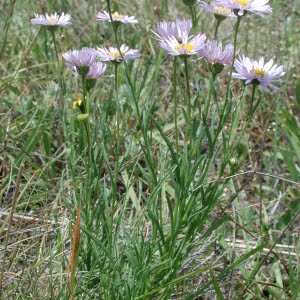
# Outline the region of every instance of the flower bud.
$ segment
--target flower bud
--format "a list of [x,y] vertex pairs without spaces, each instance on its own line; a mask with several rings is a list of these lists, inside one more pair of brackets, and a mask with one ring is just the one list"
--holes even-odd
[[86,121],[87,120],[89,115],[86,113],[84,114],[79,114],[77,117],[78,120],[81,121]]

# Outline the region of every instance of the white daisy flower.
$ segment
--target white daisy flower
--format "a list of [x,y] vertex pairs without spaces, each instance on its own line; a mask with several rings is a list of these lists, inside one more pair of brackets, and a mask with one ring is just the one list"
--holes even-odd
[[243,56],[236,60],[234,66],[236,72],[233,73],[233,78],[244,80],[246,85],[251,83],[261,85],[264,91],[268,92],[270,89],[275,90],[280,89],[272,83],[279,82],[281,77],[286,73],[283,70],[283,66],[277,66],[277,64],[273,65],[273,60],[271,60],[265,64],[264,62],[264,58],[260,58],[259,61],[252,60],[247,57]]
[[31,23],[36,25],[53,26],[64,26],[69,25],[71,24],[70,19],[71,21],[71,15],[69,14],[65,14],[64,11],[61,15],[61,16],[56,13],[49,15],[48,14],[42,15],[35,14],[34,13],[35,17],[34,19],[31,19]]
[[[138,20],[133,16],[124,15],[120,15],[118,12],[114,12],[112,15],[112,18],[113,22],[120,22],[125,24],[128,23],[134,24],[138,23]],[[111,22],[111,19],[109,13],[105,11],[101,12],[98,12],[96,18],[97,16],[97,20],[103,20]]]
[[240,16],[244,15],[249,11],[260,16],[264,16],[264,15],[272,12],[272,8],[268,4],[269,0],[216,0],[211,3],[212,6],[218,6],[223,7],[227,9],[231,9]]
[[127,46],[123,44],[120,48],[120,52],[117,48],[112,47],[106,48],[102,47],[98,47],[96,51],[97,56],[98,56],[101,61],[108,61],[120,63],[124,60],[126,61],[133,60],[134,60],[140,57],[141,55],[140,51],[136,49],[131,49]]

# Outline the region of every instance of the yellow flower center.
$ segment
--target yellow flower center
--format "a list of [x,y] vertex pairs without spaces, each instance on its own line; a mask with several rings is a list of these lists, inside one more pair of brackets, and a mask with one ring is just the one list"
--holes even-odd
[[240,6],[244,6],[249,5],[247,4],[251,1],[249,0],[233,0],[233,2],[242,5]]
[[189,43],[181,43],[177,45],[176,45],[174,49],[177,51],[182,51],[184,48],[188,54],[189,53],[195,48],[194,45],[193,45]]
[[231,12],[231,10],[229,9],[217,6],[213,6],[213,10],[214,9],[216,13],[220,13],[222,14],[229,15]]
[[74,101],[72,107],[73,109],[77,109],[76,108],[81,106],[83,103],[84,102],[80,99],[78,99]]
[[258,68],[254,68],[254,74],[255,76],[259,76],[260,74],[261,78],[264,78],[265,75],[265,71],[262,69]]
[[118,20],[122,18],[122,15],[121,15],[117,12],[113,13],[112,16],[113,18]]
[[110,54],[112,58],[119,58],[124,57],[125,53],[122,52],[121,54],[118,50],[116,51],[111,51]]
[[57,22],[57,18],[53,17],[48,17],[47,20],[52,24],[58,23]]

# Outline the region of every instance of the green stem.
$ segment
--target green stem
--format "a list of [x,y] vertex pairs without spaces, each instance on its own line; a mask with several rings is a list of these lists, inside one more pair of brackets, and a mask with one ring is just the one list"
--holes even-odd
[[[53,30],[50,30],[52,37],[55,50],[56,59],[57,61],[58,79],[61,89],[62,94],[65,95],[65,87],[62,76],[62,68],[60,62],[58,48],[55,35],[55,30],[51,29]],[[63,107],[63,104],[62,105]]]
[[240,26],[241,18],[239,15],[237,18],[237,21],[235,25],[234,38],[234,48],[233,57],[231,65],[229,80],[228,82],[226,94],[226,103],[228,100],[231,84],[232,76],[234,65],[236,55],[237,47],[237,38],[239,26]]
[[88,117],[84,122],[84,124],[87,136],[88,152],[88,160],[87,162],[88,170],[90,170],[92,165],[92,155],[91,142],[91,138],[89,120],[89,114],[90,110],[89,105],[89,97],[87,97],[87,93],[85,76],[82,76],[82,83],[83,97],[83,101],[85,109],[85,112],[88,116]]
[[221,19],[217,19],[217,22],[214,34],[214,38],[216,41],[217,37],[218,31],[220,25],[222,21]]
[[[244,136],[245,130],[247,129],[250,122],[251,121],[254,114],[256,110],[257,109],[253,109],[253,105],[255,96],[256,86],[254,83],[253,86],[251,100],[251,104],[248,118],[247,119],[245,124],[242,129],[238,139],[237,140],[234,147],[232,148],[233,150],[237,147],[241,140]],[[254,107],[257,108],[257,105]]]
[[197,21],[195,7],[193,6],[189,6],[191,14],[192,20],[192,24],[193,28],[195,28],[197,24]]
[[174,112],[175,130],[176,149],[176,152],[178,157],[179,149],[179,140],[178,136],[179,136],[178,130],[177,117],[177,90],[176,92],[177,84],[177,58],[175,55],[174,59],[173,72],[173,108]]
[[55,32],[54,30],[50,30],[51,32],[51,33],[53,40],[55,51],[57,62],[59,66],[59,58],[58,49],[55,36]]
[[118,97],[118,66],[116,63],[114,66],[115,73],[114,80],[115,93],[116,109],[116,123],[117,127],[116,130],[118,148],[120,144],[120,105]]
[[210,82],[209,89],[208,99],[206,103],[205,104],[204,111],[204,115],[207,117],[210,106],[212,94],[214,97],[214,101],[215,99],[216,104],[218,104],[217,101],[216,96],[216,92],[214,84],[215,84],[216,77],[217,76],[212,74],[209,81]]
[[190,85],[189,78],[188,63],[188,59],[186,58],[184,58],[185,72],[186,85],[187,97],[187,104],[186,102],[187,108],[187,113],[189,120],[190,123],[191,121],[191,100]]
[[[138,117],[140,128],[142,128],[142,124],[141,115],[139,109],[138,101],[136,95],[133,85],[131,80],[130,73],[129,69],[125,60],[123,62],[125,66],[125,71],[128,82],[129,85],[131,90],[135,105],[136,113]],[[117,48],[121,55],[122,57],[122,54],[120,48],[120,44],[118,36],[117,28],[113,24],[112,14],[110,0],[107,0],[107,5],[110,18],[111,21],[117,47]]]
[[239,15],[237,18],[237,21],[235,25],[234,38],[234,49],[232,61],[231,65],[230,74],[227,86],[226,96],[224,105],[223,109],[221,113],[219,126],[218,131],[221,131],[224,123],[226,120],[225,115],[229,115],[227,114],[225,114],[228,104],[229,100],[229,95],[231,86],[232,76],[234,65],[236,55],[237,45],[237,38],[239,26],[240,26],[241,18]]
[[252,113],[254,101],[256,88],[257,86],[257,84],[253,84],[253,86],[251,100],[250,108],[249,113],[249,117],[247,118],[251,118],[253,114]]
[[118,94],[118,65],[117,62],[114,66],[115,74],[114,83],[115,91],[116,111],[116,134],[117,142],[116,157],[115,176],[115,184],[117,184],[117,180],[119,171],[119,166],[120,146],[120,106]]

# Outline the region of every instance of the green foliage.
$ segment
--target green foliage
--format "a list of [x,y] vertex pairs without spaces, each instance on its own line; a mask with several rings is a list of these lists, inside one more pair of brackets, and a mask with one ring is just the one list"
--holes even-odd
[[[106,9],[107,1],[23,1],[1,2],[3,13],[0,23],[3,34],[0,47],[1,64],[0,99],[1,119],[0,130],[1,148],[0,157],[1,237],[8,242],[8,248],[0,247],[4,269],[1,299],[70,299],[70,251],[77,210],[81,206],[80,237],[75,284],[75,299],[201,299],[267,299],[298,299],[300,295],[299,283],[299,238],[295,232],[298,227],[300,164],[300,81],[290,75],[297,72],[297,35],[296,0],[288,7],[284,1],[273,1],[273,15],[263,19],[249,15],[242,20],[238,38],[238,48],[251,56],[274,56],[282,64],[289,58],[289,65],[280,93],[266,94],[258,87],[251,98],[252,88],[234,82],[226,96],[227,68],[215,78],[209,74],[203,60],[186,63],[179,58],[172,74],[174,60],[159,49],[151,31],[160,19],[193,18],[193,32],[204,31],[211,36],[216,26],[209,14],[200,13],[198,6],[186,7],[183,1],[112,1],[112,9],[137,16],[140,24],[121,27],[118,38],[132,48],[139,48],[143,54],[139,60],[119,65],[116,81],[111,76],[115,70],[111,66],[88,94],[82,87],[82,82],[63,67],[62,52],[83,47],[115,46],[115,35],[109,22],[95,22],[96,11]],[[32,13],[53,12],[71,12],[73,25],[58,30],[55,35],[58,46],[58,61],[50,32],[29,23]],[[232,41],[233,20],[225,20],[219,30],[219,38],[226,42]],[[83,112],[78,107],[72,108],[73,101],[84,96],[88,110]],[[15,195],[15,181],[22,165],[23,170],[19,192]],[[13,197],[17,197],[13,221],[9,223]],[[177,100],[177,123],[174,119],[174,96]],[[8,223],[12,226],[11,235],[6,237]],[[120,115],[119,132],[116,125],[118,111]],[[178,148],[175,129],[178,124]],[[295,91],[295,98],[287,97]]]

